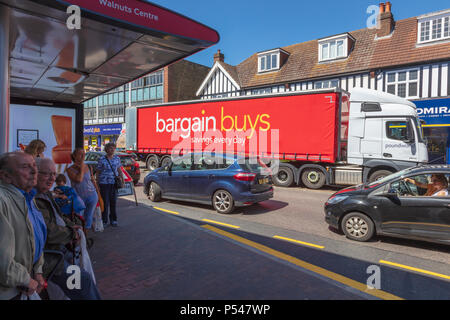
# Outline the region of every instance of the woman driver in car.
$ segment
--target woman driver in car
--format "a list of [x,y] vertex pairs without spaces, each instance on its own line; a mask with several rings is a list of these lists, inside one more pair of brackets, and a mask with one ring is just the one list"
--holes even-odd
[[441,174],[433,174],[431,177],[431,183],[429,184],[424,184],[416,181],[412,179],[408,178],[405,179],[406,182],[409,182],[419,187],[427,190],[426,194],[424,194],[424,196],[433,197],[445,197],[449,195],[448,191],[448,187],[449,185],[445,175]]

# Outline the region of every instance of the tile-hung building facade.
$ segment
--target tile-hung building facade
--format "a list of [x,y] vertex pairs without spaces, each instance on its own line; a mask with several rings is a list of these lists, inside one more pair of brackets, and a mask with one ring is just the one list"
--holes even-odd
[[424,132],[429,141],[430,162],[439,163],[450,163],[450,9],[403,20],[395,21],[391,9],[391,3],[380,4],[379,29],[364,29],[256,53],[238,65],[232,66],[225,63],[223,54],[219,51],[214,55],[214,65],[196,93],[203,99],[302,91],[320,88],[339,87],[346,90],[356,87],[362,87],[391,93],[409,99],[417,105],[420,116],[425,121]]
[[201,83],[210,70],[210,68],[194,63],[183,60],[140,78],[132,82],[85,102],[84,105],[84,122],[85,148],[93,147],[98,148],[105,143],[112,142],[117,143],[118,147],[125,148],[124,144],[126,139],[130,139],[129,135],[134,133],[132,128],[128,128],[128,137],[126,137],[126,118],[136,112],[136,107],[179,101],[198,99],[195,93]]

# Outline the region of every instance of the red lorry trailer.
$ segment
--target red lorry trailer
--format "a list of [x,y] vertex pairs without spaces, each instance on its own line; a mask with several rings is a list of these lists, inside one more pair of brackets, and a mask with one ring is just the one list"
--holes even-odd
[[301,179],[301,173],[317,175],[318,181],[307,187],[320,188],[326,183],[326,168],[345,160],[349,117],[349,93],[336,89],[330,89],[304,93],[240,97],[216,100],[201,100],[138,108],[136,117],[137,153],[140,158],[145,161],[149,170],[166,165],[173,153],[184,153],[190,148],[195,151],[227,152],[242,153],[267,159],[280,159],[280,170],[274,174],[274,181],[277,185],[288,186]]

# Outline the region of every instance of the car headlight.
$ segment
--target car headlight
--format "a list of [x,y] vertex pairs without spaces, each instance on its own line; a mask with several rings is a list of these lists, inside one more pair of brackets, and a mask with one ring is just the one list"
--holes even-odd
[[343,201],[349,197],[350,196],[342,195],[337,195],[333,197],[332,196],[329,200],[328,198],[327,204],[336,204]]

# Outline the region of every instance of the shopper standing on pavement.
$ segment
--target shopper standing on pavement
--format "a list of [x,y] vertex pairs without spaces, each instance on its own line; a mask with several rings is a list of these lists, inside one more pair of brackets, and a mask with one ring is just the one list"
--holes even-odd
[[83,148],[76,148],[70,157],[72,157],[73,165],[67,169],[67,174],[71,181],[71,185],[75,190],[79,197],[83,200],[86,207],[84,211],[83,216],[86,222],[85,228],[88,230],[92,228],[93,217],[98,201],[97,191],[92,173],[88,165],[84,164],[85,152]]
[[36,184],[37,178],[37,170],[35,162],[32,156],[23,152],[13,152],[0,155],[0,266],[0,300],[10,299],[19,300],[22,292],[29,296],[35,293],[39,293],[45,286],[45,281],[42,274],[44,261],[43,256],[43,251],[47,235],[47,229],[41,213],[35,206],[34,199],[36,192],[33,188]]
[[106,155],[100,158],[97,165],[96,171],[98,184],[100,189],[101,196],[104,202],[104,210],[102,213],[102,217],[105,227],[108,223],[108,215],[111,224],[113,227],[117,227],[117,217],[116,206],[118,194],[118,188],[116,179],[121,179],[123,183],[123,177],[121,167],[122,167],[120,159],[115,153],[116,147],[115,143],[109,143],[105,145]]
[[34,158],[44,157],[43,153],[45,152],[46,146],[46,144],[41,140],[38,139],[31,141],[25,149],[24,152],[31,155]]

